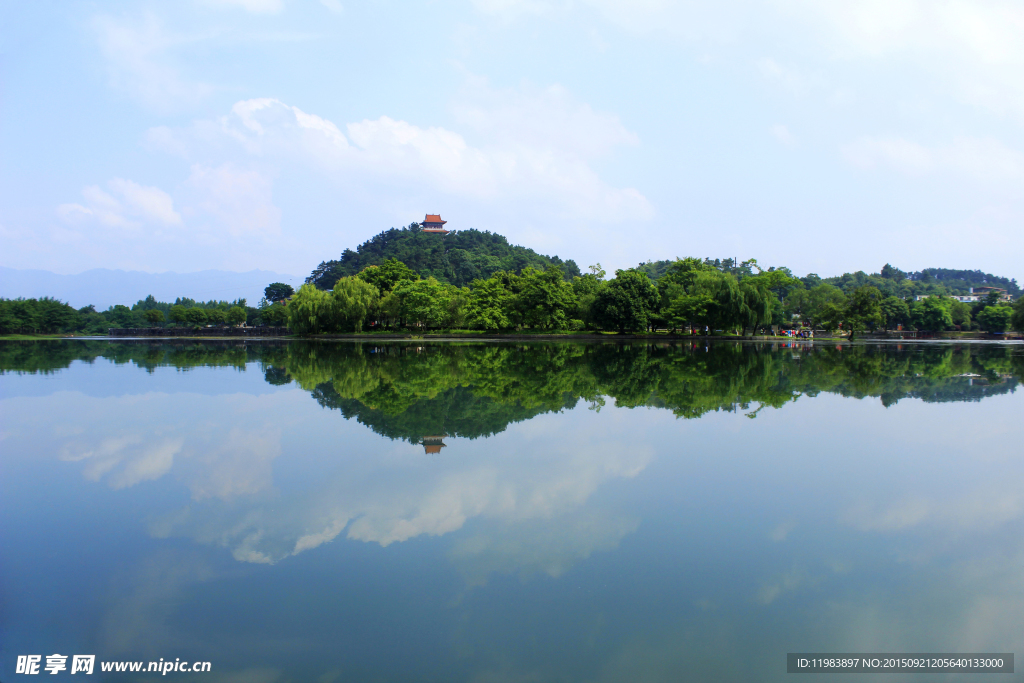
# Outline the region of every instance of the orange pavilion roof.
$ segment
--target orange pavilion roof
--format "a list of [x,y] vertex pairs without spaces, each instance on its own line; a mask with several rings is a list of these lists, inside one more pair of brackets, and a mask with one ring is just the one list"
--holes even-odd
[[437,224],[442,225],[446,223],[447,221],[442,220],[439,214],[427,214],[422,224]]

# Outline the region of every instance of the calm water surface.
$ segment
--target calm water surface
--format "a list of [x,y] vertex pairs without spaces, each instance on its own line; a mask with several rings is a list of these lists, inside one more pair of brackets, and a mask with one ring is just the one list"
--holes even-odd
[[[1024,346],[995,344],[809,345],[383,344],[68,342],[0,342],[0,680],[13,680],[17,654],[95,654],[98,660],[210,660],[211,674],[168,674],[176,680],[279,682],[292,681],[743,681],[787,679],[784,656],[791,651],[1024,652],[1024,393]],[[1013,675],[958,675],[928,680],[1012,680]],[[155,680],[154,674],[119,674],[108,680]]]

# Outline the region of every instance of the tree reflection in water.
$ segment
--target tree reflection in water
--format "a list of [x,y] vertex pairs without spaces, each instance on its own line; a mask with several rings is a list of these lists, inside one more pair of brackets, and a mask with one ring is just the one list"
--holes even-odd
[[1024,374],[1024,347],[1017,345],[975,344],[863,344],[859,345],[747,343],[497,343],[427,342],[408,343],[297,341],[278,343],[228,342],[74,341],[0,342],[0,372],[54,372],[76,361],[92,362],[101,357],[117,363],[132,363],[150,372],[165,365],[185,371],[195,367],[261,368],[268,383],[282,385],[294,382],[321,404],[390,438],[423,444],[428,452],[439,453],[445,436],[475,439],[502,432],[510,424],[575,407],[582,400],[598,411],[608,398],[621,407],[654,407],[672,411],[678,417],[695,418],[713,411],[745,411],[753,419],[765,407],[777,408],[792,400],[825,392],[860,398],[879,397],[887,407],[908,396],[930,402],[970,401],[1014,391]]

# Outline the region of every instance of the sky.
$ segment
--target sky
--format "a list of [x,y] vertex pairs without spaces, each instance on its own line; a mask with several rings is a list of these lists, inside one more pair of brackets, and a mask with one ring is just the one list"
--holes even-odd
[[887,262],[905,270],[935,267],[978,269],[1024,281],[1024,3],[981,0],[719,0],[712,2],[577,0],[482,0],[414,2],[323,0],[183,0],[179,2],[40,2],[0,2],[0,265],[69,274],[95,268],[182,272],[263,269],[300,275],[384,230],[440,213],[450,228],[490,230],[537,251],[612,271],[644,261],[688,256],[754,258],[763,266],[788,266],[798,275],[878,270]]

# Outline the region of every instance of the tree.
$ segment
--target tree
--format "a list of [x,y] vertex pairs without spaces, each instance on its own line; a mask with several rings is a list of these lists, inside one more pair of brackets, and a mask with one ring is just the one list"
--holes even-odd
[[883,320],[880,304],[882,296],[879,290],[872,286],[863,286],[853,290],[848,298],[843,316],[845,326],[850,332],[849,340],[853,340],[856,334],[867,326],[873,326],[881,324]]
[[305,335],[317,334],[335,327],[337,317],[334,299],[331,294],[310,284],[304,284],[293,297],[285,308],[287,315],[287,323],[289,328],[296,333]]
[[712,312],[715,303],[711,296],[704,294],[697,294],[691,295],[681,294],[670,301],[669,305],[664,309],[664,316],[673,331],[678,327],[682,327],[686,325],[696,325],[700,327],[708,326],[711,322]]
[[908,324],[910,319],[910,312],[906,301],[894,296],[890,296],[885,298],[879,303],[879,307],[885,329],[890,329],[902,324]]
[[880,275],[883,278],[891,280],[900,281],[906,279],[907,275],[905,272],[886,263],[881,270]]
[[185,322],[195,326],[199,326],[205,323],[207,319],[206,311],[197,307],[192,307],[185,310],[184,316]]
[[658,290],[645,273],[641,273],[634,270],[618,270],[614,279],[609,282],[607,287],[601,290],[595,302],[595,318],[599,325],[605,329],[614,329],[622,333],[626,331],[646,330],[651,313],[655,310],[658,302]]
[[[810,289],[795,291],[790,297],[790,304],[806,323],[813,329],[820,327],[829,331],[837,329],[842,317],[841,312],[846,306],[846,296],[836,287],[827,283],[821,283]],[[829,325],[834,325],[830,328],[825,325],[824,320],[827,316]]]
[[1006,331],[1010,325],[1014,314],[1014,309],[1006,305],[998,305],[994,306],[987,306],[978,314],[977,318],[983,329],[993,333],[1001,333]]
[[148,309],[143,313],[143,317],[152,325],[156,325],[165,322],[165,316],[163,312],[157,309]]
[[275,303],[271,304],[264,299],[264,304],[258,309],[260,318],[263,324],[271,326],[278,326],[287,325],[288,317],[287,307],[281,303]]
[[187,320],[186,310],[188,310],[184,305],[176,304],[170,308],[170,319],[177,324],[184,324]]
[[265,288],[265,298],[272,303],[282,301],[294,295],[295,291],[293,287],[285,283],[276,282],[269,285]]
[[1024,332],[1024,296],[1020,296],[1013,306],[1013,312],[1011,316],[1011,324],[1014,329],[1019,332]]
[[433,277],[423,280],[402,280],[389,295],[390,311],[408,324],[410,323],[427,328],[440,326],[447,312],[448,303],[445,288]]
[[238,326],[245,322],[247,318],[247,313],[244,307],[235,305],[231,307],[227,312],[227,322],[233,326]]
[[525,268],[520,277],[520,289],[513,302],[518,314],[518,318],[524,327],[532,329],[566,329],[568,325],[568,313],[574,312],[577,302],[576,297],[571,284],[565,281],[561,269],[556,266],[550,266],[542,272],[530,267]]
[[114,326],[124,328],[134,327],[135,318],[129,308],[123,305],[118,304],[109,308],[106,312],[108,319]]
[[845,316],[845,302],[841,304],[834,301],[828,301],[817,310],[816,322],[818,326],[830,334],[834,333],[840,327]]
[[400,281],[414,281],[420,279],[419,275],[397,259],[390,258],[385,260],[379,265],[371,265],[366,267],[355,276],[361,280],[374,285],[382,296],[392,291]]
[[939,296],[930,296],[915,302],[911,312],[912,320],[917,329],[933,331],[943,331],[953,326],[950,300]]
[[226,321],[227,317],[226,311],[219,309],[210,309],[206,311],[207,322],[214,325],[221,325]]
[[501,278],[493,276],[485,280],[479,279],[473,281],[468,297],[466,316],[467,322],[471,328],[487,330],[503,330],[511,327],[508,311],[512,301],[512,295]]
[[332,294],[339,325],[346,331],[353,330],[357,333],[361,331],[364,323],[372,310],[376,308],[380,300],[380,293],[377,286],[358,277],[345,277],[338,280],[334,286]]
[[0,332],[6,333],[17,332],[44,333],[55,333],[75,329],[80,325],[83,315],[67,304],[53,298],[45,297],[38,299],[0,299]]
[[962,330],[970,329],[971,323],[971,306],[961,301],[953,300],[951,306],[951,318],[954,325],[958,328]]

